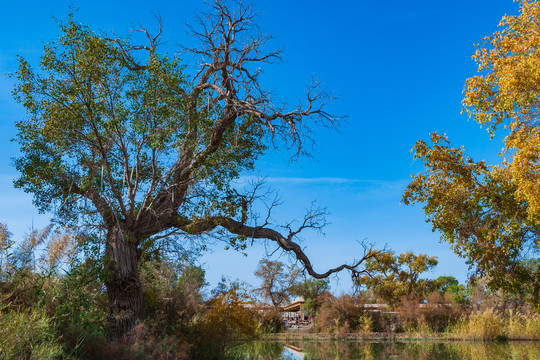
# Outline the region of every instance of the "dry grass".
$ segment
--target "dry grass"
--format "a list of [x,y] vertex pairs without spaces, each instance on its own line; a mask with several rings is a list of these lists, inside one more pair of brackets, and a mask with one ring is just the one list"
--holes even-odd
[[447,329],[447,333],[450,337],[455,338],[471,340],[495,340],[499,339],[522,340],[540,340],[540,314],[536,313],[526,313],[511,312],[507,315],[503,315],[490,309],[482,312],[472,313],[468,317],[463,317],[456,323]]
[[463,317],[454,324],[448,327],[447,332],[452,335],[463,339],[480,340],[493,340],[506,338],[505,327],[505,322],[503,317],[492,310],[487,310],[483,312],[473,313]]
[[507,323],[507,335],[508,339],[517,340],[540,340],[540,313],[530,313],[526,314],[513,312],[508,316]]

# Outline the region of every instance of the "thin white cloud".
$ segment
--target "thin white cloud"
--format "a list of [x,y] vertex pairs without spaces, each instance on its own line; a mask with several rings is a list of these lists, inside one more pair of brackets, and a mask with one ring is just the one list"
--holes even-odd
[[296,177],[269,177],[264,180],[270,183],[301,183],[324,184],[338,184],[351,183],[362,182],[361,180],[345,178],[337,177],[316,177],[312,178]]
[[[339,197],[346,193],[348,200],[361,201],[375,201],[379,202],[385,199],[391,199],[394,204],[400,203],[403,192],[411,179],[381,180],[332,177],[268,177],[242,176],[235,182],[237,187],[241,188],[249,184],[260,182],[266,184],[269,189],[278,189],[285,193],[288,191],[297,191],[298,187],[301,187],[300,193],[302,194],[310,188],[328,189],[322,194],[318,194],[318,200],[326,196],[330,196]],[[341,192],[334,192],[337,188],[341,188]]]
[[401,186],[406,180],[401,179],[399,180],[384,180],[360,179],[337,177],[265,177],[243,176],[238,179],[238,183],[243,183],[255,181],[262,181],[266,183],[276,183],[299,184],[318,184],[322,185],[329,184],[329,185],[336,184],[360,184],[380,186],[394,186],[396,185]]

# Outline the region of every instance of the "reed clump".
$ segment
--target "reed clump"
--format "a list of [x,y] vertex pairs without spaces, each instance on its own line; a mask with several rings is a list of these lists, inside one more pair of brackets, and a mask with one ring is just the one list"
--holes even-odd
[[481,312],[474,312],[460,318],[456,323],[449,326],[447,330],[447,334],[454,338],[473,340],[540,340],[540,314],[532,312],[523,312],[511,311],[505,314],[499,313],[490,308]]
[[34,308],[28,311],[14,309],[8,312],[4,306],[0,315],[0,352],[3,359],[61,359],[66,358],[62,344],[57,340],[54,330],[53,319],[47,316],[44,312]]
[[457,338],[476,340],[494,340],[507,338],[507,329],[504,317],[491,309],[485,310],[487,311],[471,313],[461,318],[453,324],[448,326],[447,333]]
[[508,339],[515,340],[540,340],[540,314],[533,312],[524,313],[518,312],[510,312],[507,322],[507,335]]
[[315,323],[315,331],[338,338],[357,337],[387,337],[426,338],[442,338],[486,341],[507,340],[540,340],[540,312],[525,304],[517,306],[516,302],[508,302],[500,306],[492,294],[483,294],[483,302],[475,302],[478,306],[472,306],[464,307],[460,304],[453,303],[447,296],[440,296],[431,293],[424,301],[417,299],[402,299],[399,305],[392,309],[379,307],[373,310],[373,306],[366,306],[364,302],[357,298],[346,295],[325,301],[314,319]]

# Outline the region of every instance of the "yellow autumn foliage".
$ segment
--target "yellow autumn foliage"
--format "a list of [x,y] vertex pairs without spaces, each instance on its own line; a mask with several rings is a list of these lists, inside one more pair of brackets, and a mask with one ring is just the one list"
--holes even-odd
[[[517,292],[530,291],[533,299],[540,299],[540,266],[522,261],[531,255],[530,250],[540,247],[540,148],[540,128],[538,122],[540,115],[540,2],[533,0],[520,0],[520,13],[514,16],[504,16],[499,24],[500,30],[487,37],[479,44],[473,58],[477,64],[478,74],[466,80],[464,92],[463,108],[470,118],[486,127],[492,137],[497,130],[505,135],[501,162],[497,165],[487,165],[484,161],[476,162],[466,155],[463,147],[452,147],[446,136],[432,133],[431,144],[419,140],[412,150],[416,159],[420,159],[425,164],[425,171],[414,176],[404,194],[404,203],[421,203],[434,231],[440,231],[442,239],[450,244],[455,252],[463,258],[482,275],[490,275],[491,286]],[[540,306],[540,300],[536,300],[536,305]]]
[[501,30],[485,38],[483,44],[478,46],[473,58],[478,64],[478,75],[468,78],[465,87],[464,109],[471,118],[483,125],[487,125],[492,133],[501,125],[508,133],[505,139],[504,160],[497,174],[517,187],[515,194],[519,200],[527,202],[527,213],[530,221],[536,224],[540,221],[540,132],[538,125],[540,110],[540,3],[536,1],[520,1],[520,13],[516,16],[504,16],[500,24]]

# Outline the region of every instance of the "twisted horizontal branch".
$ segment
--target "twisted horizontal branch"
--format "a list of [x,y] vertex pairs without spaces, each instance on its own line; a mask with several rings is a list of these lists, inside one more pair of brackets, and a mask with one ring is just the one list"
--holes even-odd
[[[299,262],[301,262],[308,274],[315,278],[320,279],[326,278],[333,274],[345,270],[349,270],[355,276],[366,271],[358,268],[368,259],[376,256],[378,252],[374,252],[365,247],[363,256],[358,260],[351,264],[341,264],[322,273],[315,271],[309,258],[298,243],[292,240],[299,231],[292,231],[286,236],[275,230],[270,228],[258,226],[254,227],[227,217],[213,217],[208,219],[194,221],[190,222],[185,219],[179,219],[180,227],[188,233],[194,235],[207,233],[219,227],[224,228],[232,234],[258,239],[266,239],[274,242],[282,249],[288,252],[292,252]],[[303,228],[309,227],[304,224]]]

